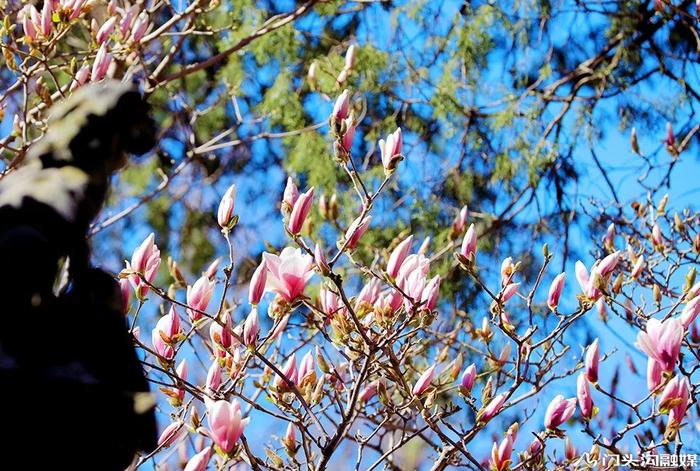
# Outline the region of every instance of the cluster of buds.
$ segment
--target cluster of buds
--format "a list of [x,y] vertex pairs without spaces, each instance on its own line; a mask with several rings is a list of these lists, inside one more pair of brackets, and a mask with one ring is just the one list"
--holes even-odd
[[354,115],[351,109],[349,92],[346,88],[336,100],[330,119],[330,124],[332,133],[335,139],[334,144],[334,157],[337,162],[347,162],[352,149],[352,145],[356,130],[356,125]]

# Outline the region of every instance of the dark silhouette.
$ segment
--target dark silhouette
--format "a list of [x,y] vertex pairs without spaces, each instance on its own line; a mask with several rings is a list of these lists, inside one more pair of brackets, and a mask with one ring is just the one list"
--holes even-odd
[[[155,127],[147,105],[138,92],[126,84],[111,81],[84,86],[50,110],[46,134],[28,149],[24,165],[0,179],[0,287],[3,309],[0,331],[0,405],[4,410],[0,449],[23,455],[32,466],[100,470],[125,469],[138,451],[150,451],[156,447],[156,428],[152,399],[123,314],[119,286],[112,276],[90,265],[87,230],[104,203],[111,175],[126,163],[126,153],[143,154],[155,144]],[[58,288],[62,273],[66,279]]]

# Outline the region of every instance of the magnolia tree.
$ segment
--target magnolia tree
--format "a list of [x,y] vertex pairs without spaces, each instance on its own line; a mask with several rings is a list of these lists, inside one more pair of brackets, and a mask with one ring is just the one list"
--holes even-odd
[[[257,469],[518,469],[647,467],[661,456],[672,466],[692,466],[698,359],[700,288],[695,267],[700,251],[700,229],[696,211],[673,212],[663,189],[669,189],[672,172],[684,159],[698,127],[668,128],[659,149],[645,154],[633,129],[630,146],[640,170],[639,185],[647,195],[627,206],[619,202],[613,184],[595,157],[616,202],[591,202],[582,216],[592,229],[581,236],[581,262],[568,249],[569,209],[558,199],[566,231],[566,250],[550,250],[544,239],[535,253],[493,254],[501,239],[537,240],[537,225],[512,226],[525,195],[537,193],[533,176],[515,197],[500,198],[500,188],[488,196],[507,208],[501,212],[450,204],[422,227],[401,229],[387,221],[386,201],[401,201],[411,189],[396,182],[412,172],[413,184],[429,185],[407,167],[403,125],[358,153],[359,139],[379,133],[366,118],[376,112],[360,87],[351,87],[362,56],[368,78],[378,59],[355,45],[342,46],[343,56],[310,64],[303,73],[307,86],[333,104],[329,120],[273,136],[279,138],[302,135],[325,146],[325,154],[310,152],[327,180],[323,193],[295,173],[279,189],[263,185],[274,197],[262,204],[236,202],[236,187],[231,185],[202,225],[216,230],[209,244],[228,257],[214,260],[199,277],[168,246],[170,241],[151,233],[137,248],[119,274],[126,316],[156,396],[162,431],[157,449],[137,460],[136,467],[183,467],[188,471],[234,467]],[[221,3],[193,1],[187,4],[47,0],[41,4],[4,4],[3,51],[6,67],[2,109],[14,111],[10,130],[1,143],[7,171],[20,164],[26,148],[42,133],[44,109],[85,83],[110,78],[139,81],[152,102],[182,101],[176,108],[156,107],[163,135],[186,143],[183,160],[171,159],[175,144],[162,143],[155,153],[168,172],[157,166],[158,184],[150,191],[129,180],[141,192],[137,201],[93,226],[96,235],[158,198],[191,165],[206,167],[218,152],[241,144],[233,129],[197,128],[217,107],[187,102],[205,72],[228,61],[226,80],[235,75],[235,55],[260,38],[283,29],[324,2],[310,1],[241,32],[227,24],[233,35],[206,53],[201,38],[218,37],[225,28],[216,21]],[[604,98],[607,85],[596,67],[615,74],[619,63],[602,54],[577,66],[540,94],[544,103],[567,103],[532,146],[537,154],[557,139],[584,80],[575,83],[568,97],[555,95],[560,86],[578,77],[597,84],[595,100]],[[671,19],[685,25],[695,17],[694,4],[659,1],[639,11],[646,28],[620,28],[610,48],[648,42]],[[236,237],[245,225],[257,240],[268,237],[255,219],[239,213],[277,212],[275,226],[285,240],[254,256],[253,269],[247,270],[236,254],[249,251]],[[558,194],[569,169],[564,158],[547,158],[525,171],[552,178]],[[460,114],[466,128],[490,116],[476,105]],[[609,336],[588,339],[585,334],[592,323],[613,326]],[[479,153],[495,153],[500,143],[479,132]],[[240,105],[230,88],[223,96],[242,128]],[[539,84],[536,80],[514,102],[524,107]],[[498,127],[522,117],[519,109],[497,119]],[[191,186],[167,196],[183,200]],[[260,132],[247,141],[269,139],[272,133]],[[408,213],[421,213],[417,197]],[[659,183],[649,183],[651,173],[664,176]],[[161,249],[172,254],[164,264]],[[327,182],[341,182],[330,192]],[[469,297],[454,295],[468,289]]]
[[[375,257],[368,261],[355,257],[371,224],[373,207],[396,172],[401,172],[402,133],[400,128],[379,142],[384,179],[370,182],[356,169],[350,149],[356,124],[349,113],[349,93],[338,97],[329,121],[338,172],[346,172],[354,184],[356,218],[346,228],[332,224],[335,208],[323,207],[315,224],[332,225],[332,245],[304,236],[314,203],[314,187],[302,191],[288,178],[280,207],[287,245],[278,251],[264,253],[250,280],[247,304],[233,307],[228,300],[236,247],[230,241],[238,223],[235,186],[230,187],[219,204],[217,221],[231,257],[225,261],[217,260],[191,285],[173,260],[168,263],[172,282],[167,288],[152,284],[162,259],[153,234],[140,245],[121,274],[126,314],[134,318],[150,303],[157,303],[164,314],[146,336],[134,329],[135,342],[144,350],[148,373],[172,405],[162,409],[170,418],[152,455],[167,461],[170,448],[179,448],[187,470],[205,469],[210,460],[218,468],[238,463],[257,469],[339,466],[337,454],[357,469],[398,467],[406,448],[418,445],[433,459],[432,470],[456,466],[479,469],[540,469],[558,466],[594,466],[609,469],[656,454],[672,454],[679,463],[686,423],[692,422],[698,363],[696,318],[700,312],[700,288],[694,267],[700,247],[696,213],[667,214],[668,199],[636,205],[634,216],[611,223],[599,244],[590,242],[590,250],[601,255],[593,264],[575,263],[575,282],[550,267],[553,256],[545,244],[534,278],[521,277],[522,265],[514,256],[504,259],[497,279],[483,278],[479,254],[480,228],[463,207],[451,225],[459,240],[438,247],[427,238],[419,244],[411,233],[385,247],[374,247]],[[619,316],[636,335],[636,347],[646,359],[646,389],[625,387],[625,376],[637,374],[631,358],[628,372],[606,372],[611,354],[627,347],[623,341],[605,344],[596,339],[584,348],[568,344],[569,333],[585,326],[586,317]],[[453,259],[451,267],[470,280],[490,303],[489,311],[466,313],[440,297],[441,274],[433,268],[439,259]],[[271,432],[261,444],[246,440],[257,427]],[[263,315],[272,319],[269,330],[261,327]],[[269,302],[266,312],[259,309],[265,297]],[[492,444],[491,454],[479,451]],[[584,434],[570,439],[571,431]]]

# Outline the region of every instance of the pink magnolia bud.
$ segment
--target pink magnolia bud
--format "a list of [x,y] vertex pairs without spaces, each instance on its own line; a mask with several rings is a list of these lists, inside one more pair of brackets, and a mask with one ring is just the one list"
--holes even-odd
[[455,218],[452,224],[452,229],[458,234],[462,233],[465,227],[466,227],[466,223],[468,215],[468,208],[465,204],[460,210],[459,214]]
[[434,377],[437,364],[433,364],[433,365],[426,369],[415,384],[413,388],[412,392],[415,396],[419,396],[425,392],[429,388]]
[[578,378],[577,383],[577,393],[578,403],[582,414],[584,418],[591,419],[593,412],[593,405],[592,398],[588,381],[585,374],[581,373]]
[[[294,207],[299,195],[297,187],[293,181],[291,177],[288,177],[284,191],[282,205],[283,209],[282,213],[291,213],[293,207]],[[284,211],[285,207],[286,207],[288,211]]]
[[173,444],[186,430],[182,422],[177,421],[171,423],[164,429],[159,438],[157,443],[159,447],[167,448]]
[[603,243],[605,247],[609,250],[612,250],[614,247],[614,240],[616,231],[615,230],[615,225],[616,224],[612,223],[608,226],[605,236],[603,238]]
[[601,276],[605,277],[611,273],[615,268],[619,260],[621,253],[620,251],[615,251],[615,252],[607,256],[602,260],[598,266],[598,271]]
[[128,313],[130,306],[130,284],[129,279],[123,278],[119,280],[119,282],[122,301],[122,313],[126,315]]
[[400,243],[393,251],[387,263],[386,271],[392,278],[396,277],[403,262],[410,251],[413,239],[413,235],[410,235]]
[[356,55],[356,51],[357,47],[353,44],[354,45],[350,45],[346,53],[345,58],[345,64],[344,68],[350,70],[354,68]]
[[217,273],[221,262],[221,258],[217,258],[211,263],[203,273],[203,276],[206,276],[212,282],[215,278]]
[[670,318],[662,322],[652,318],[647,322],[646,331],[638,334],[636,345],[637,347],[659,363],[665,372],[672,372],[678,359],[683,338],[685,333],[683,325],[679,319],[675,318]]
[[566,273],[561,273],[555,277],[550,286],[548,294],[548,298],[547,302],[548,306],[552,311],[556,311],[559,301],[561,295],[564,287],[566,277]]
[[403,138],[401,128],[397,128],[395,131],[387,136],[386,140],[380,140],[378,145],[380,149],[382,163],[385,171],[385,175],[388,176],[393,173],[401,158]]
[[[188,371],[188,367],[186,359],[183,359],[176,368],[176,373],[178,378],[184,382],[187,381]],[[184,399],[185,393],[185,389],[179,388],[177,390],[178,399],[179,399],[181,403]]]
[[347,230],[345,234],[346,245],[347,249],[351,250],[355,248],[359,240],[366,231],[371,223],[372,217],[370,216],[364,217],[360,216],[351,223]]
[[217,219],[219,226],[223,229],[230,229],[235,220],[234,215],[236,191],[237,191],[235,183],[229,187],[222,198],[218,208]]
[[101,27],[98,31],[96,35],[96,39],[97,43],[101,45],[101,44],[105,42],[108,37],[113,33],[116,25],[117,17],[113,16],[106,21]]
[[664,142],[667,147],[672,148],[675,146],[675,136],[672,124],[668,121],[666,124],[666,138]]
[[32,41],[36,40],[37,34],[37,29],[35,24],[32,20],[32,9],[37,10],[34,6],[30,4],[25,7],[20,14],[22,18],[22,25],[25,37]]
[[642,272],[645,266],[645,261],[644,256],[640,256],[634,265],[630,275],[632,279],[636,279]]
[[427,252],[430,246],[431,238],[432,237],[429,236],[425,237],[420,246],[417,253],[421,255],[425,255]]
[[77,71],[74,79],[71,83],[70,90],[72,91],[85,83],[90,78],[91,68],[86,65],[82,67]]
[[183,471],[205,471],[212,454],[212,446],[208,446],[201,451],[195,454],[187,463]]
[[133,26],[131,30],[131,39],[134,43],[138,43],[142,39],[146,32],[149,26],[149,21],[147,12],[143,11],[138,16],[134,22]]
[[657,223],[652,228],[652,233],[651,235],[652,241],[655,247],[661,247],[664,245],[663,241],[663,237],[660,228]]
[[231,323],[230,316],[226,311],[222,316],[221,320],[225,327],[214,321],[211,322],[209,330],[210,338],[214,344],[219,345],[225,349],[230,348],[233,344],[233,338],[231,334]]
[[75,0],[72,4],[71,8],[72,12],[69,18],[71,20],[72,20],[79,17],[85,4],[86,4],[87,0]]
[[515,265],[513,261],[512,257],[506,257],[502,262],[500,272],[501,276],[502,286],[507,286],[512,279],[515,272]]
[[314,189],[312,186],[308,191],[300,195],[294,204],[288,225],[288,229],[291,234],[296,235],[300,233],[304,223],[311,209],[313,204]]
[[255,344],[260,329],[259,324],[259,320],[257,307],[253,306],[250,312],[245,321],[243,331],[243,338],[246,345],[251,346]]
[[688,328],[695,320],[700,312],[700,297],[694,297],[691,301],[687,303],[682,312],[680,316],[680,320],[684,328]]
[[473,259],[475,257],[477,245],[477,237],[475,228],[474,224],[471,224],[468,229],[466,233],[461,246],[460,255],[469,260]]
[[656,391],[661,385],[663,381],[663,370],[660,364],[652,358],[650,357],[647,364],[647,385],[650,392]]
[[101,80],[105,77],[110,66],[112,62],[112,56],[107,50],[107,46],[104,42],[100,47],[97,53],[92,66],[91,73],[91,79],[93,82],[97,82]]
[[475,365],[473,363],[467,367],[461,376],[461,380],[460,385],[464,394],[468,394],[472,389],[474,385],[476,378],[477,374]]
[[423,308],[431,312],[435,309],[438,300],[440,283],[441,280],[439,275],[435,275],[428,283],[423,290],[421,296],[421,302],[423,302]]
[[174,356],[175,351],[173,346],[179,336],[182,332],[178,314],[173,305],[168,314],[160,318],[152,332],[152,342],[154,349],[159,355],[170,361]]
[[139,5],[134,4],[125,12],[120,23],[120,33],[123,38],[127,38],[127,34],[131,27],[133,21],[139,11]]
[[356,130],[356,126],[353,119],[349,117],[344,120],[346,130],[341,141],[343,147],[347,152],[351,152],[352,145]]
[[680,425],[685,415],[689,401],[689,391],[686,377],[682,379],[678,376],[674,376],[668,383],[664,389],[659,399],[659,413],[669,413],[669,420],[666,428],[673,428],[677,429]]
[[242,419],[239,402],[235,399],[230,403],[224,400],[220,400],[207,405],[208,413],[208,434],[214,442],[225,454],[231,452],[242,434],[244,429],[248,422],[248,419]]
[[206,383],[206,387],[210,390],[216,392],[221,384],[221,377],[222,371],[219,362],[215,359],[209,369],[207,374]]
[[316,62],[313,62],[310,66],[308,71],[307,78],[311,87],[311,88],[315,89],[317,85],[317,76],[316,74],[317,66]]
[[325,255],[322,248],[316,243],[314,250],[314,262],[316,266],[321,273],[325,275],[329,274],[331,269],[328,263]]
[[573,461],[577,456],[577,451],[570,437],[566,437],[565,442],[565,458],[569,461]]
[[501,393],[493,398],[490,402],[477,413],[476,421],[478,422],[485,423],[489,421],[496,415],[499,413],[505,402],[508,393]]
[[305,379],[315,373],[315,364],[313,355],[310,350],[302,359],[299,366],[297,374],[297,384],[300,385],[304,382]]
[[249,286],[249,303],[252,305],[257,305],[260,301],[264,293],[267,280],[267,275],[268,271],[264,259],[261,264],[257,267],[252,276]]
[[338,123],[345,119],[349,116],[350,98],[349,92],[346,88],[337,99],[334,105],[332,116]]
[[375,396],[378,390],[379,380],[372,382],[361,390],[357,398],[362,402],[368,402],[371,398]]
[[[296,355],[292,354],[287,361],[280,371],[287,380],[293,384],[297,384],[297,374]],[[283,389],[289,389],[289,386],[285,380],[278,376],[275,379],[275,387]]]
[[552,430],[556,429],[572,417],[576,409],[576,405],[577,401],[576,398],[565,399],[563,395],[558,395],[552,400],[547,409],[545,415],[544,424],[547,429]]
[[207,276],[202,276],[197,280],[193,286],[188,286],[186,294],[187,303],[192,309],[186,309],[192,322],[194,322],[202,318],[201,312],[207,311],[206,310],[213,294],[214,284]]
[[513,438],[507,434],[500,444],[500,446],[494,441],[491,453],[491,467],[493,471],[504,471],[510,469],[511,457],[513,446]]
[[53,6],[50,1],[46,0],[44,3],[41,14],[41,20],[40,25],[43,36],[48,38],[50,36],[53,26],[52,20],[53,10]]
[[519,288],[520,284],[521,283],[509,283],[502,291],[501,298],[501,302],[504,303],[508,301],[512,296],[516,294]]
[[289,422],[283,441],[284,441],[286,447],[292,449],[296,447],[296,427],[293,422]]
[[599,358],[599,340],[596,338],[588,347],[586,352],[584,364],[585,368],[585,373],[587,378],[590,382],[594,384],[598,382]]

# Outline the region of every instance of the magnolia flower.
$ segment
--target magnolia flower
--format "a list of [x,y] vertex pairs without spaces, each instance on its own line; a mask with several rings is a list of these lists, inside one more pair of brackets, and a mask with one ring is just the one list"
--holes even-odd
[[188,285],[186,295],[187,303],[190,307],[187,311],[191,320],[194,322],[202,318],[202,312],[206,311],[213,294],[214,284],[207,276],[201,276],[192,287]]
[[134,43],[138,43],[142,39],[146,32],[149,26],[149,21],[147,12],[143,11],[138,16],[134,22],[131,31],[131,39]]
[[340,300],[337,294],[330,290],[322,286],[319,293],[319,298],[322,310],[330,317],[338,311],[340,307]]
[[356,52],[357,47],[353,44],[354,45],[350,45],[346,53],[345,58],[345,63],[344,68],[349,70],[353,68],[355,64],[355,60]]
[[368,402],[377,393],[379,384],[379,380],[377,380],[372,382],[361,390],[359,393],[358,398],[361,402]]
[[506,257],[502,262],[500,272],[501,276],[502,286],[507,286],[510,282],[515,272],[515,265],[513,261],[512,257]]
[[202,450],[194,455],[187,463],[183,471],[205,471],[212,454],[212,446],[207,446]]
[[177,338],[182,332],[178,314],[173,305],[168,314],[160,318],[152,332],[152,344],[156,352],[165,359],[170,360],[174,357],[174,349],[173,344],[177,342]]
[[216,445],[225,453],[231,452],[242,434],[244,429],[248,422],[248,419],[242,419],[240,408],[239,400],[234,400],[230,403],[224,400],[220,400],[211,404],[207,404],[208,414],[208,433]]
[[346,88],[337,99],[333,107],[332,117],[338,122],[345,119],[349,116],[350,98],[349,92]]
[[403,141],[401,128],[397,128],[395,131],[387,136],[386,140],[380,140],[378,144],[380,150],[382,162],[386,177],[392,174],[401,159],[402,145]]
[[296,381],[297,385],[302,385],[310,381],[309,378],[315,378],[315,364],[313,355],[310,350],[302,359],[298,367]]
[[476,422],[480,422],[485,423],[492,419],[495,415],[499,413],[505,402],[508,393],[501,393],[493,398],[490,402],[477,413]]
[[126,263],[127,269],[137,273],[128,276],[136,295],[139,299],[143,299],[147,293],[149,288],[145,282],[152,283],[156,275],[161,263],[160,252],[154,241],[154,235],[152,232],[132,254],[131,263]]
[[283,378],[278,375],[275,379],[275,386],[279,389],[289,389],[290,385],[284,380],[285,377],[290,383],[295,384],[297,383],[297,376],[296,355],[292,354],[287,361],[280,371],[284,377]]
[[[24,33],[25,38],[31,41],[35,40],[37,36],[37,28],[35,24],[32,20],[32,9],[35,10],[37,8],[30,4],[25,6],[23,10],[20,13],[22,20],[22,25]],[[37,13],[38,16],[38,10]]]
[[476,252],[477,244],[477,237],[475,227],[473,223],[471,223],[465,235],[461,246],[460,253],[461,256],[468,260],[473,260]]
[[663,237],[660,228],[658,224],[654,224],[652,228],[651,238],[653,243],[655,247],[661,247],[664,245],[663,242]]
[[596,268],[592,268],[590,276],[584,264],[580,260],[575,263],[575,270],[576,278],[584,295],[592,300],[596,300],[603,294],[595,286],[599,276],[598,272]]
[[439,289],[441,280],[439,275],[436,275],[427,283],[421,294],[420,300],[423,304],[424,309],[430,312],[434,310],[436,306],[439,294]]
[[634,279],[638,277],[642,272],[645,266],[645,260],[644,256],[640,256],[635,263],[631,272],[630,276]]
[[504,471],[510,468],[509,467],[511,462],[511,456],[513,449],[513,438],[508,433],[499,445],[494,441],[491,454],[491,466],[494,471]]
[[460,210],[454,220],[452,224],[452,229],[456,234],[460,234],[465,228],[468,215],[468,208],[465,204]]
[[290,233],[296,235],[300,233],[304,223],[312,207],[313,203],[314,188],[312,186],[308,191],[300,195],[296,200],[293,206],[288,225],[288,229]]
[[578,453],[570,437],[566,437],[565,442],[565,448],[564,453],[567,460],[567,461],[572,462],[576,457]]
[[122,277],[119,281],[122,303],[122,313],[126,315],[128,313],[130,305],[130,283],[128,279]]
[[577,395],[578,403],[582,414],[584,418],[591,419],[593,412],[593,404],[589,384],[585,374],[581,373],[578,378],[577,383]]
[[299,196],[298,189],[291,177],[288,177],[283,195],[282,205],[282,214],[291,214],[293,208]]
[[112,54],[107,51],[107,43],[103,43],[98,50],[92,65],[91,74],[91,81],[97,82],[101,80],[105,77],[110,66],[112,62]]
[[268,269],[264,260],[258,267],[257,267],[252,276],[249,286],[249,303],[252,305],[257,305],[260,301],[264,293],[267,280]]
[[226,349],[230,348],[234,342],[234,338],[231,333],[231,322],[229,313],[225,312],[222,316],[221,320],[221,324],[215,321],[211,322],[209,329],[210,338],[215,345],[218,345]]
[[364,217],[360,216],[354,220],[348,228],[345,234],[346,248],[350,250],[354,249],[357,244],[359,240],[366,231],[370,224],[372,220],[371,216]]
[[157,442],[158,446],[161,447],[166,448],[172,445],[186,430],[186,428],[182,422],[177,421],[169,424],[163,431],[160,435]]
[[680,320],[676,318],[670,318],[662,322],[653,318],[647,321],[646,332],[639,332],[636,343],[637,347],[659,363],[664,371],[669,372],[673,371],[679,355],[682,341],[684,336],[684,327]]
[[260,328],[259,323],[258,310],[256,306],[253,306],[250,312],[245,321],[243,329],[243,339],[246,345],[251,346],[255,344]]
[[217,213],[217,222],[222,229],[230,229],[235,219],[234,217],[235,201],[237,190],[235,183],[229,187],[222,198],[219,205]]
[[620,250],[608,255],[599,263],[598,268],[598,272],[600,276],[605,277],[613,271],[617,265],[619,261],[621,254]]
[[352,144],[356,130],[356,125],[352,117],[349,117],[342,121],[345,123],[345,132],[343,135],[341,142],[344,149],[348,152],[351,152]]
[[680,316],[680,321],[684,328],[688,328],[695,320],[700,312],[700,297],[696,297],[687,303],[682,312]]
[[120,29],[120,33],[123,38],[126,38],[134,19],[139,11],[139,5],[135,4],[128,8],[125,12],[122,17],[119,28]]
[[206,388],[212,391],[217,391],[221,383],[221,377],[222,371],[219,362],[215,359],[209,369],[207,375],[206,382]]
[[414,386],[412,392],[415,396],[419,396],[425,392],[429,388],[434,377],[437,364],[434,364],[424,371]]
[[91,68],[86,65],[79,69],[76,73],[74,78],[70,86],[70,91],[73,91],[88,81],[91,72]]
[[467,367],[461,376],[460,387],[463,394],[468,394],[472,389],[474,385],[476,378],[477,374],[475,364],[472,364]]
[[599,358],[599,340],[596,338],[588,347],[586,351],[584,363],[586,376],[589,381],[594,384],[598,382]]
[[[183,382],[187,381],[188,371],[188,365],[186,359],[184,359],[176,366],[176,373],[178,378]],[[177,388],[177,397],[181,404],[184,399],[185,393],[185,389],[181,388]]]
[[100,45],[105,42],[110,35],[114,32],[116,24],[117,18],[115,15],[106,21],[100,28],[96,34],[96,42]]
[[547,305],[552,311],[556,311],[562,291],[565,283],[566,275],[565,273],[561,273],[555,277],[550,286],[548,294]]
[[545,413],[544,423],[546,428],[551,430],[556,429],[572,417],[576,409],[576,405],[577,401],[576,398],[565,399],[563,395],[558,395],[550,403]]
[[511,283],[504,287],[501,293],[501,302],[504,303],[506,302],[516,294],[519,288],[520,284],[521,283]]
[[306,282],[313,276],[313,261],[312,257],[306,254],[302,254],[301,250],[288,247],[283,250],[279,256],[268,253],[263,253],[263,258],[268,270],[266,286],[267,291],[275,292],[287,301],[290,302],[303,295]]
[[682,379],[678,376],[674,376],[668,383],[664,389],[659,399],[659,412],[669,414],[669,420],[667,425],[667,429],[678,429],[686,413],[690,397],[688,385],[686,377]]
[[402,264],[406,258],[410,251],[413,240],[413,235],[409,235],[395,248],[391,254],[387,263],[386,271],[392,278],[396,277]]

